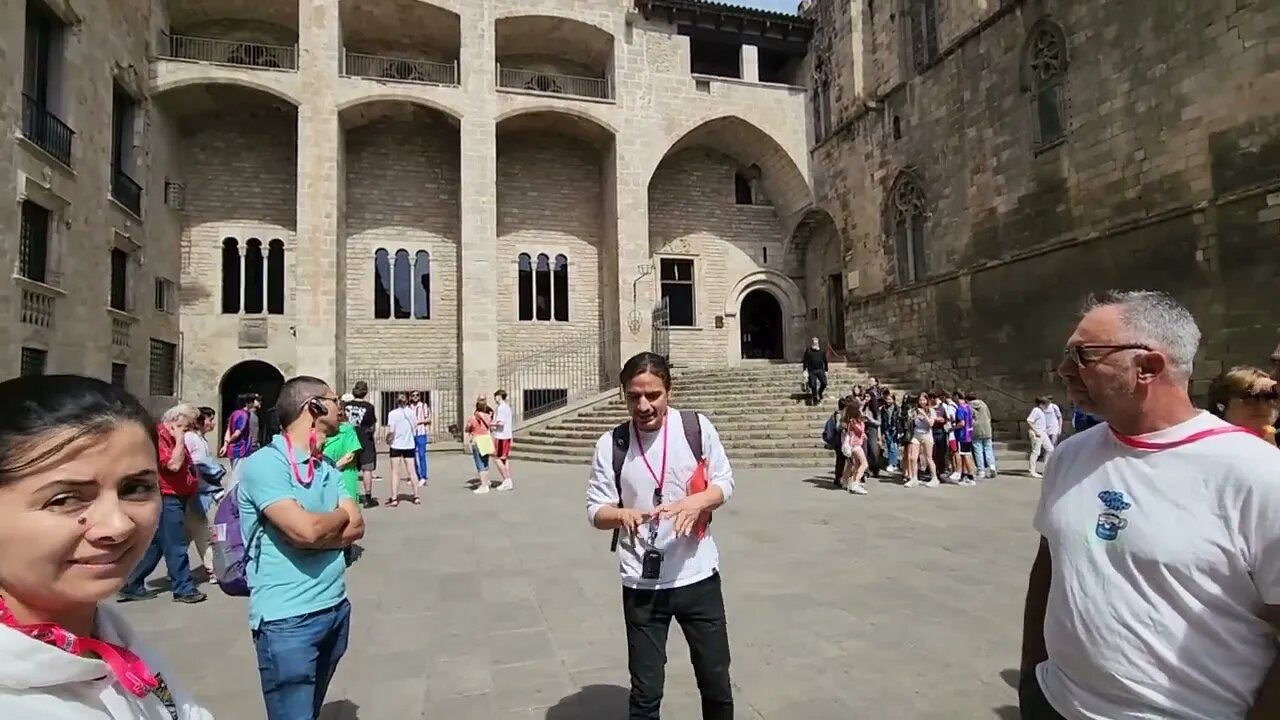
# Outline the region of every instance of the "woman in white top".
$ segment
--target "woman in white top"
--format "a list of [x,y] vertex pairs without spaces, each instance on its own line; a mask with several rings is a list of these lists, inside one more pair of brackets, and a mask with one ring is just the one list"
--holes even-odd
[[628,360],[620,374],[631,420],[598,440],[586,501],[588,520],[598,529],[614,531],[623,588],[623,608],[628,640],[631,683],[630,720],[658,720],[663,692],[667,637],[672,617],[679,623],[689,646],[701,696],[704,720],[731,720],[734,716],[729,670],[730,658],[717,548],[707,526],[711,512],[725,503],[734,491],[733,475],[718,435],[710,421],[701,415],[669,409],[670,369],[664,357],[647,351]]
[[1042,452],[1046,457],[1046,464],[1049,456],[1054,450],[1054,443],[1049,428],[1049,419],[1048,410],[1050,402],[1047,397],[1037,397],[1031,410],[1026,420],[1031,447],[1029,454],[1028,469],[1029,475],[1034,478],[1043,477],[1038,471],[1038,460]]
[[412,491],[412,502],[416,505],[420,505],[419,483],[415,481],[415,470],[413,465],[415,461],[416,441],[415,437],[418,421],[415,409],[409,405],[409,396],[403,392],[396,396],[397,407],[389,413],[387,424],[387,440],[389,445],[390,467],[390,482],[388,507],[397,507],[399,502],[401,480],[407,481]]
[[210,720],[213,716],[178,687],[164,663],[140,643],[123,618],[99,602],[118,593],[150,544],[159,520],[161,501],[157,463],[157,429],[148,413],[132,395],[96,379],[67,375],[24,377],[0,383],[0,718],[52,720]]

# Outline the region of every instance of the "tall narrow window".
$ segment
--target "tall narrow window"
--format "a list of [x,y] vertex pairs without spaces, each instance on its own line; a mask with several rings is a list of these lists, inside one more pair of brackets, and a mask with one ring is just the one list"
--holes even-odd
[[261,240],[257,238],[250,238],[246,243],[244,260],[243,307],[244,312],[248,314],[261,314],[264,309],[264,258]]
[[22,347],[20,351],[20,376],[24,377],[29,376],[44,375],[47,369],[48,351],[36,348]]
[[551,300],[552,291],[551,284],[551,273],[550,260],[546,254],[538,254],[535,275],[535,319],[540,320],[550,320],[552,315]]
[[430,258],[428,251],[419,250],[415,253],[414,262],[414,273],[416,280],[413,290],[414,298],[413,302],[414,318],[419,319],[429,319],[431,315],[430,307],[431,293],[431,281]]
[[389,319],[391,315],[391,268],[388,250],[380,249],[375,252],[374,265],[374,319]]
[[561,253],[555,257],[553,271],[553,317],[556,322],[569,322],[569,265],[567,257]]
[[268,314],[280,315],[284,313],[285,297],[285,252],[283,240],[274,239],[269,242],[267,261],[267,295],[266,308]]
[[740,205],[753,205],[755,201],[752,180],[748,175],[741,171],[737,171],[734,175],[735,204]]
[[910,0],[907,18],[910,33],[912,57],[916,72],[924,70],[936,60],[939,54],[939,44],[937,18],[937,0]]
[[903,173],[896,182],[891,193],[891,209],[895,240],[898,284],[906,285],[924,279],[927,274],[925,247],[925,225],[927,218],[926,201],[922,188],[913,176]]
[[1062,139],[1066,133],[1065,82],[1068,63],[1067,42],[1065,32],[1058,24],[1043,18],[1032,29],[1027,39],[1023,54],[1023,86],[1030,94],[1030,108],[1035,145],[1046,145]]
[[110,279],[109,302],[111,308],[123,312],[131,311],[128,301],[128,253],[118,248],[111,248],[110,253]]
[[177,394],[177,345],[152,338],[150,342],[149,371],[149,389],[151,395],[170,397]]
[[121,363],[111,363],[111,384],[117,388],[123,390],[127,389],[127,364]]
[[21,207],[21,215],[18,274],[27,279],[44,283],[48,282],[49,239],[51,224],[51,214],[47,209],[29,200],[23,200]]
[[661,301],[668,306],[668,325],[680,327],[691,327],[696,325],[694,276],[693,275],[693,260],[682,258],[662,258],[660,262]]
[[221,286],[222,302],[222,313],[227,314],[239,314],[241,306],[241,258],[237,238],[228,237],[223,239],[221,260],[222,272]]
[[412,296],[412,279],[409,253],[405,250],[396,250],[393,275],[394,317],[398,319],[406,319],[411,317],[413,301]]
[[38,1],[28,0],[26,4],[25,51],[23,72],[21,129],[23,136],[50,154],[65,165],[71,166],[71,152],[74,133],[55,113],[58,108],[60,97],[57,68],[61,63],[61,47],[65,29],[60,20]]
[[531,321],[534,317],[534,284],[532,260],[530,255],[526,253],[520,253],[517,259],[518,287],[518,319],[522,321]]

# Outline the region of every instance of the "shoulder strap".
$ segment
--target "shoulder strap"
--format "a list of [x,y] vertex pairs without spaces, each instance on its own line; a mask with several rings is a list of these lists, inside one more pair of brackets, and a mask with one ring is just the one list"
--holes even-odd
[[[612,431],[612,466],[614,481],[618,496],[618,507],[623,508],[622,493],[621,472],[629,449],[630,431],[630,421],[617,425]],[[620,535],[620,529],[615,529],[612,534],[610,550],[616,551]]]
[[704,458],[703,451],[700,416],[698,412],[689,410],[679,411],[686,441],[695,458],[695,462],[701,462]]

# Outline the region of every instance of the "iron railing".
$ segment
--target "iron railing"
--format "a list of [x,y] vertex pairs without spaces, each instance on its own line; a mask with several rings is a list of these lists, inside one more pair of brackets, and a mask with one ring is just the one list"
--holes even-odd
[[58,117],[34,98],[24,93],[22,97],[22,132],[23,136],[48,153],[64,165],[71,167],[72,144],[75,133]]
[[459,84],[459,70],[457,62],[445,63],[415,59],[357,53],[344,50],[342,74],[349,76],[438,85],[455,86]]
[[348,392],[355,383],[364,381],[370,390],[366,400],[374,404],[378,414],[379,426],[384,426],[389,412],[395,408],[396,396],[400,393],[419,392],[428,400],[433,414],[429,437],[433,440],[443,440],[446,436],[456,439],[461,439],[459,385],[457,376],[451,373],[434,373],[428,370],[409,368],[350,368],[338,378],[339,393]]
[[181,35],[165,34],[161,46],[161,56],[165,58],[217,63],[248,67],[268,69],[297,70],[298,47]]
[[500,363],[498,371],[498,382],[507,392],[517,423],[557,410],[617,386],[616,349],[621,339],[617,330],[602,332],[593,329],[562,337],[552,344]]
[[594,78],[506,67],[499,64],[497,68],[497,86],[502,88],[520,91],[563,95],[606,100],[613,100],[612,84],[609,78]]
[[666,358],[670,363],[670,312],[668,302],[664,299],[660,305],[653,310],[651,315],[652,321],[651,351]]
[[142,187],[121,168],[113,166],[111,170],[111,180],[110,187],[111,197],[135,215],[141,218],[142,206]]

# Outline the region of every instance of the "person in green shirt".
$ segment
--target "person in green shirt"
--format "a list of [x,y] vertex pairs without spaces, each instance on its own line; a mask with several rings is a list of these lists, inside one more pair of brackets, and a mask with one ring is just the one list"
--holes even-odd
[[353,499],[359,501],[359,471],[357,463],[358,457],[361,450],[361,443],[354,427],[346,421],[340,423],[338,432],[325,441],[323,452],[326,458],[330,460],[340,472],[346,493]]

